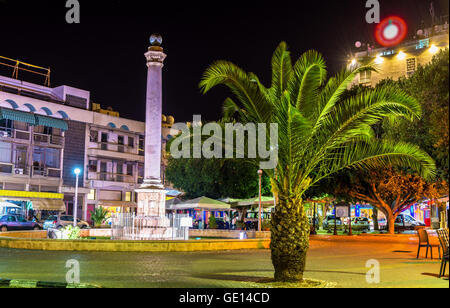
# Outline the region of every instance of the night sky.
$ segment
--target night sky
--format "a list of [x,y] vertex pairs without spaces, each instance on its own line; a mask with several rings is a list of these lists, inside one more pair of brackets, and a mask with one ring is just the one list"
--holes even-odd
[[[203,120],[216,120],[220,117],[222,103],[228,94],[226,89],[218,88],[206,95],[201,95],[198,86],[202,73],[212,61],[221,59],[230,60],[246,70],[254,72],[268,85],[270,81],[270,60],[273,51],[280,41],[286,41],[295,59],[307,49],[315,49],[323,53],[332,74],[345,65],[347,55],[353,52],[355,41],[372,42],[374,25],[368,25],[365,21],[365,0],[263,1],[147,1],[143,0],[113,1],[80,0],[81,8],[81,23],[69,25],[65,21],[65,0],[45,1],[0,0],[0,55],[51,68],[52,72],[52,88],[63,84],[91,91],[91,99],[104,107],[111,106],[124,117],[143,121],[145,112],[146,72],[144,53],[149,45],[148,38],[152,32],[162,33],[164,50],[168,54],[163,73],[163,113],[173,115],[177,121],[192,121],[192,114],[201,114]],[[382,18],[391,15],[399,15],[408,22],[411,36],[416,32],[422,21],[428,25],[431,19],[429,11],[430,0],[380,0]],[[448,15],[448,0],[434,0],[436,15]]]

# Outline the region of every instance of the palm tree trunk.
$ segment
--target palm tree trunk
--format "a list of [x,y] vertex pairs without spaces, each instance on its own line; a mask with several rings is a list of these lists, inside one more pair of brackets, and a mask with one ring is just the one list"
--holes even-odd
[[280,196],[275,212],[272,217],[271,249],[272,255],[272,262],[275,270],[274,281],[287,282],[297,282],[303,280],[303,274],[305,267],[307,253],[309,246],[309,240],[310,228],[308,220],[303,208],[301,200],[294,201]]

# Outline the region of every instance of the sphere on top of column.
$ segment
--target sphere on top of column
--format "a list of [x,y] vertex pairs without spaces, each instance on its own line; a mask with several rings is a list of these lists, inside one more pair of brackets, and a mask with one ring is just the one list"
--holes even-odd
[[161,46],[163,39],[162,41],[162,36],[159,34],[155,33],[151,35],[149,40],[151,45],[148,49],[148,51],[145,55],[147,59],[147,66],[151,66],[154,65],[158,66],[162,66],[163,62],[166,57],[166,54],[164,54],[164,50]]
[[160,34],[156,33],[155,33],[151,35],[149,41],[150,39],[150,44],[153,46],[161,46],[162,44],[162,36]]

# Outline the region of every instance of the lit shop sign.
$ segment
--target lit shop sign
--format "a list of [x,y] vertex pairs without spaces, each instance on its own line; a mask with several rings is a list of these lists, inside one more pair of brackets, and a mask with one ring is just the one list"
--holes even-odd
[[428,39],[423,39],[425,40],[420,40],[418,44],[416,45],[416,49],[419,49],[428,48],[430,44],[430,40]]

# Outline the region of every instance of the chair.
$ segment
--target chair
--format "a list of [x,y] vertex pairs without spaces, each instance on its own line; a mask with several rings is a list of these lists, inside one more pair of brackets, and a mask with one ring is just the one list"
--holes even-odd
[[445,273],[446,267],[449,260],[449,231],[444,229],[439,229],[441,230],[437,230],[439,240],[443,250],[443,257],[441,261],[441,265],[440,269],[439,278],[441,278]]
[[426,259],[428,256],[428,249],[430,249],[431,253],[431,259],[433,259],[433,247],[437,247],[438,248],[439,256],[440,258],[440,245],[438,244],[430,244],[428,234],[426,230],[422,228],[417,230],[418,235],[419,239],[419,243],[417,255],[417,259],[419,258],[420,250],[422,247],[426,247]]

